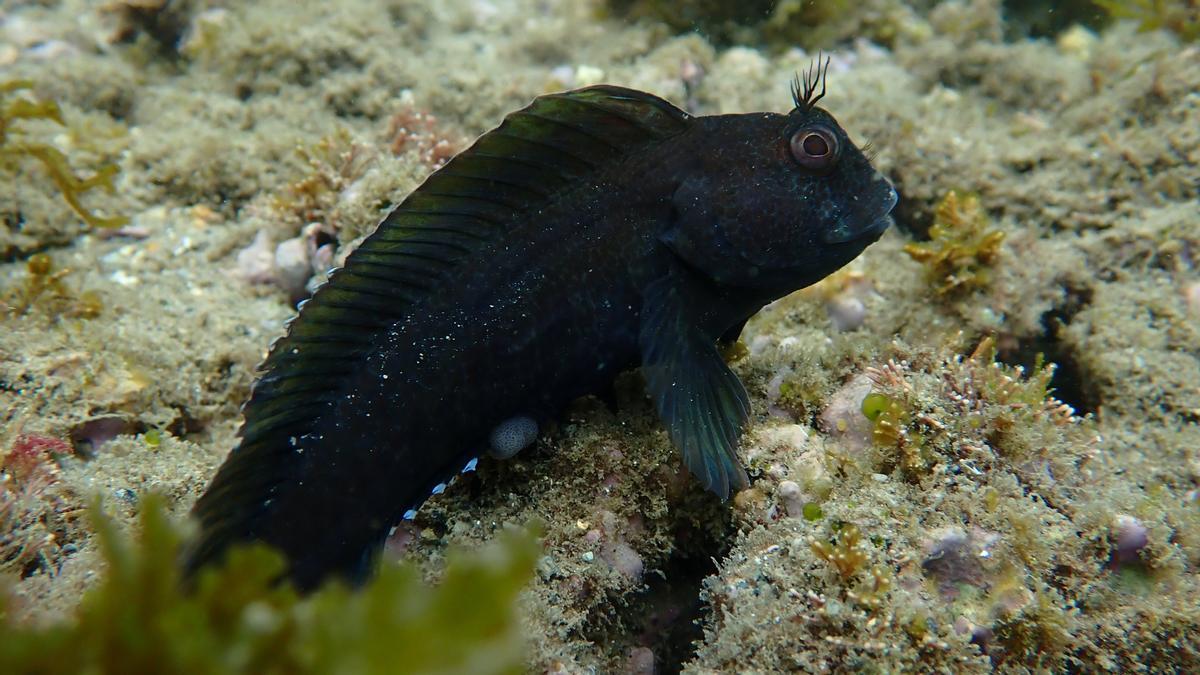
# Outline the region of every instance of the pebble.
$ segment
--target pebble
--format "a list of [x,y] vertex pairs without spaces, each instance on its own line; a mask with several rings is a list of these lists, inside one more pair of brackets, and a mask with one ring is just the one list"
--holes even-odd
[[1139,552],[1148,545],[1148,530],[1137,518],[1123,514],[1116,517],[1115,528],[1115,549],[1113,553],[1113,563],[1118,565],[1131,563],[1139,561]]
[[286,240],[277,245],[274,252],[274,264],[277,281],[290,298],[299,298],[304,296],[307,282],[312,273],[312,268],[306,240],[302,237],[296,237]]
[[650,648],[644,647],[636,647],[630,649],[626,665],[625,673],[629,675],[654,675],[656,672],[654,652]]
[[840,332],[852,331],[862,326],[865,321],[866,313],[866,306],[859,298],[845,294],[840,294],[830,299],[826,304],[826,311],[836,330]]
[[236,259],[237,266],[236,271],[237,276],[250,283],[270,283],[275,280],[274,265],[274,247],[272,247],[269,234],[264,230],[260,230],[251,244],[238,252]]
[[644,572],[644,563],[640,555],[630,546],[624,542],[617,542],[602,552],[604,559],[615,571],[636,582],[640,583]]
[[1184,296],[1188,311],[1193,319],[1200,319],[1200,281],[1193,281],[1186,285],[1184,289]]
[[801,518],[803,514],[803,498],[800,486],[795,481],[781,481],[778,487],[778,495],[789,516],[795,518]]
[[600,83],[605,80],[605,74],[603,70],[594,66],[584,65],[579,65],[576,69],[574,75],[575,86],[582,87]]

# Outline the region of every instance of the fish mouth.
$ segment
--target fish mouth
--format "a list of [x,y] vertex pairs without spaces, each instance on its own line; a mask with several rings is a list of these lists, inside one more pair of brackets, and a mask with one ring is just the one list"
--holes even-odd
[[859,238],[867,236],[872,236],[877,239],[890,227],[893,222],[890,211],[876,219],[867,227],[862,232]]
[[892,222],[890,214],[898,201],[898,196],[892,185],[883,179],[886,190],[880,194],[868,205],[842,217],[836,225],[825,232],[824,241],[829,244],[847,243],[864,239],[877,240],[890,226]]

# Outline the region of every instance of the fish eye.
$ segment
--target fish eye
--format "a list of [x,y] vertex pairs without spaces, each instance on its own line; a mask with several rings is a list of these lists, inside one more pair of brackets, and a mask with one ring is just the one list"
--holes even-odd
[[796,161],[803,167],[810,170],[819,171],[827,170],[836,163],[839,152],[839,146],[837,138],[831,131],[823,126],[813,126],[801,129],[792,135],[790,142],[791,153]]

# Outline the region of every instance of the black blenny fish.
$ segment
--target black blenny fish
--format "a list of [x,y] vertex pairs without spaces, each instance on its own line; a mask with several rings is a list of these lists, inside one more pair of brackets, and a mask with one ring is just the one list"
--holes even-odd
[[551,419],[578,397],[607,390],[618,373],[640,366],[653,402],[690,472],[721,499],[749,484],[735,450],[750,408],[744,387],[719,355],[716,342],[735,340],[745,322],[768,302],[819,281],[854,258],[886,230],[897,193],[817,101],[824,95],[824,72],[818,67],[792,86],[795,108],[788,114],[758,113],[693,117],[654,95],[613,86],[596,86],[537,98],[446,164],[394,209],[306,304],[271,351],[245,410],[241,439],[193,510],[202,528],[185,564],[189,572],[220,557],[231,543],[260,540],[284,552],[293,582],[309,589],[331,574],[361,580],[391,527],[489,445],[507,455],[532,442],[539,421]]

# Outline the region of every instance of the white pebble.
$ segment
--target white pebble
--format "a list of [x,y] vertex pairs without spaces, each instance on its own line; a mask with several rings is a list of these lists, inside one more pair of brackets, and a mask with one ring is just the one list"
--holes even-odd
[[524,416],[517,416],[503,422],[493,429],[489,438],[490,448],[490,454],[497,459],[509,459],[536,440],[538,432],[538,425],[534,419]]
[[778,487],[778,495],[789,516],[795,518],[800,518],[803,514],[803,500],[800,486],[795,481],[781,481]]
[[1189,311],[1194,319],[1200,319],[1200,282],[1191,282],[1185,286],[1184,291],[1185,302]]
[[872,445],[872,423],[861,412],[862,401],[872,390],[873,385],[870,379],[864,375],[857,375],[832,395],[818,419],[818,426],[839,440],[846,449],[854,453],[860,452]]
[[284,241],[276,246],[274,254],[274,264],[278,283],[291,298],[304,296],[306,283],[312,274],[312,269],[306,241],[301,237],[295,237]]
[[607,563],[617,572],[632,580],[640,582],[644,571],[644,563],[640,555],[630,546],[624,542],[617,542],[612,547],[602,551],[602,555]]
[[270,283],[275,281],[274,260],[274,252],[268,233],[264,230],[260,230],[251,244],[239,251],[236,257],[236,275],[246,281],[252,283]]
[[605,74],[603,70],[594,66],[584,65],[579,65],[576,69],[574,74],[575,86],[582,87],[600,83],[605,79]]
[[656,672],[654,652],[650,648],[644,647],[635,647],[630,650],[627,658],[625,672],[629,675],[654,675]]
[[826,304],[826,311],[836,330],[840,332],[846,332],[854,330],[862,326],[865,320],[866,308],[864,304],[859,298],[844,294],[840,294],[830,299]]
[[1122,514],[1117,517],[1115,522],[1116,548],[1113,554],[1114,563],[1120,564],[1136,562],[1139,558],[1139,552],[1148,545],[1148,530],[1138,519],[1132,516]]

